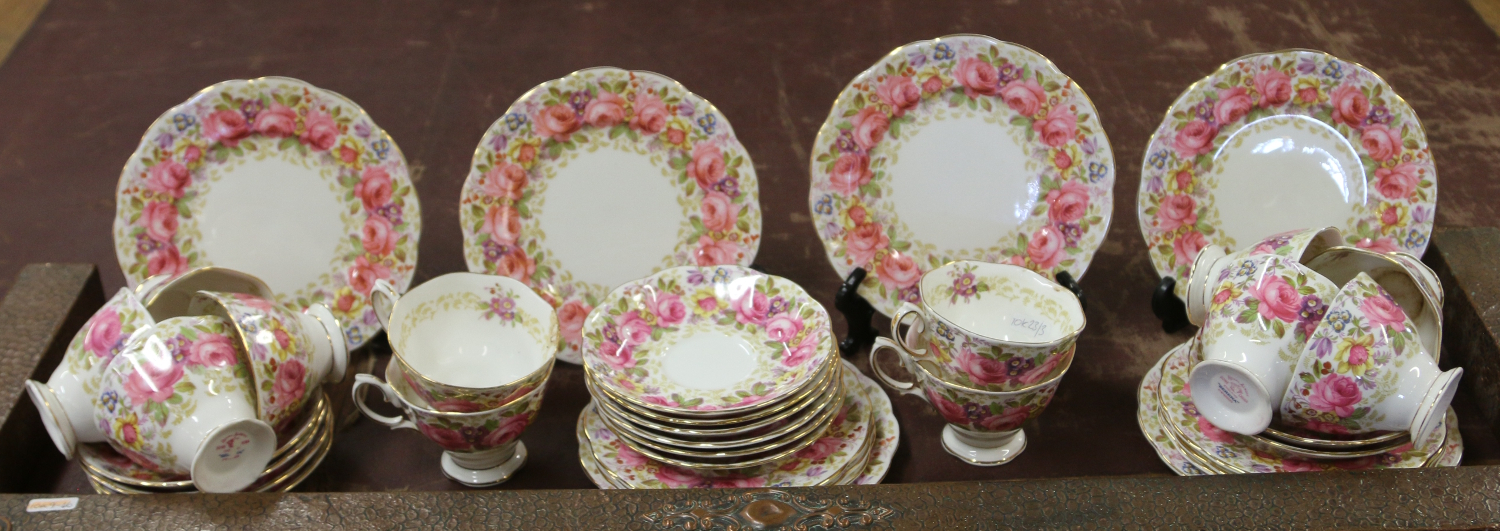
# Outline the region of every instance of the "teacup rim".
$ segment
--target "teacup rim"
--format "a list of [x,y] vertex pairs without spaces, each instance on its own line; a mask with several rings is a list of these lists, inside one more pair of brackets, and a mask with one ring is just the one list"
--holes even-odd
[[[1062,344],[1079,337],[1087,324],[1087,316],[1080,301],[1075,294],[1071,300],[1079,319],[1078,325],[1066,333],[1053,340],[1036,342],[1002,339],[980,333],[959,325],[941,313],[930,304],[927,297],[922,297],[919,304],[924,313],[931,315],[947,325],[977,338],[996,344],[1030,347],[1042,347]],[[924,273],[917,283],[919,290],[929,275],[962,264],[974,264],[981,267],[1000,266],[1004,269],[1013,268],[1023,275],[1030,274],[1072,295],[1072,293],[1056,281],[1028,268],[1011,264],[996,263],[965,259],[949,261]]]
[[397,361],[410,375],[416,377],[424,383],[468,393],[482,394],[519,384],[551,369],[556,363],[558,346],[561,341],[560,328],[555,307],[524,282],[505,276],[460,271],[443,274],[428,280],[402,293],[401,298],[432,283],[441,279],[463,277],[491,279],[510,285],[523,297],[533,297],[549,308],[541,316],[545,323],[543,327],[551,331],[553,342],[542,341],[544,358],[540,365],[528,373],[504,383],[483,387],[472,387],[442,382],[426,375],[412,367],[395,341],[389,339],[394,330],[403,330],[395,325],[401,308],[400,299],[391,301],[389,325],[385,327],[393,361]]

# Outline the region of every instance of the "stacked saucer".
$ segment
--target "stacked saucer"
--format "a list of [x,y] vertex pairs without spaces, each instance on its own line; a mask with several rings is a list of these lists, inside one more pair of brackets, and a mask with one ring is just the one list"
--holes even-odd
[[[323,461],[332,445],[334,426],[331,408],[323,392],[318,392],[301,414],[277,431],[278,446],[269,465],[256,481],[243,492],[286,492],[300,484]],[[139,494],[196,492],[189,476],[168,474],[142,466],[103,443],[86,443],[78,447],[79,462],[95,492],[102,494]]]
[[[840,361],[826,311],[800,287],[787,280],[735,266],[673,268],[617,288],[591,312],[582,329],[587,386],[595,401],[579,419],[582,432],[607,431],[614,461],[622,451],[637,465],[647,460],[694,477],[733,478],[761,477],[804,455],[844,452],[836,470],[826,467],[819,481],[840,482],[856,478],[874,445],[870,436],[869,396]],[[851,408],[862,411],[856,422],[850,422]]]

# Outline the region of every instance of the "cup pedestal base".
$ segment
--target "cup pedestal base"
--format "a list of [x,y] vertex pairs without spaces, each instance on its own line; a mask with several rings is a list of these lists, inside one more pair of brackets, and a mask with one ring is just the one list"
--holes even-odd
[[484,487],[496,485],[506,481],[525,464],[527,457],[527,450],[523,442],[518,441],[514,444],[480,452],[457,453],[445,451],[441,458],[441,465],[444,475],[453,480],[470,487]]
[[943,447],[950,454],[972,465],[979,466],[996,466],[1005,464],[1011,461],[1025,449],[1027,441],[1024,431],[1019,429],[1005,433],[977,433],[959,429],[951,425],[945,425],[941,437]]

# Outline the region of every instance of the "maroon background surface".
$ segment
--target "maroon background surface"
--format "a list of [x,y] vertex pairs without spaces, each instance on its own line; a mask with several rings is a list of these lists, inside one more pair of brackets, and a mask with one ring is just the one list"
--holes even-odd
[[[1141,153],[1170,102],[1191,83],[1242,54],[1296,47],[1320,49],[1376,70],[1417,110],[1426,128],[1440,175],[1438,226],[1496,226],[1500,141],[1500,40],[1462,0],[1385,3],[1270,1],[1255,6],[1227,3],[1062,0],[1030,3],[768,1],[748,2],[512,2],[505,5],[340,2],[52,2],[0,71],[0,293],[25,263],[46,261],[98,263],[107,291],[123,286],[110,235],[118,173],[146,128],[161,112],[218,80],[287,75],[342,93],[357,102],[399,143],[413,169],[425,217],[416,282],[464,268],[456,204],[474,146],[488,125],[528,88],[581,68],[603,65],[655,71],[675,78],[722,109],[754,160],[760,180],[765,236],[757,261],[769,271],[801,283],[830,306],[839,279],[827,262],[807,214],[807,151],[835,96],[850,79],[898,45],[953,33],[981,33],[1026,45],[1049,57],[1090,94],[1117,155],[1114,223],[1082,284],[1091,301],[1076,363],[1047,413],[1027,428],[1031,445],[1020,459],[1002,468],[964,466],[940,450],[935,412],[914,397],[894,398],[904,432],[887,482],[1168,473],[1139,432],[1134,416],[1136,385],[1153,362],[1192,331],[1163,334],[1146,304],[1156,282],[1134,214]],[[339,435],[332,454],[302,490],[454,489],[437,468],[439,449],[414,432],[391,432],[364,420]],[[561,366],[550,383],[543,418],[525,434],[532,460],[506,488],[589,487],[577,461],[572,422],[586,401],[579,369]],[[1500,448],[1460,394],[1468,463],[1497,462]],[[55,476],[37,476],[32,490],[80,492],[88,488],[76,466],[58,461]]]

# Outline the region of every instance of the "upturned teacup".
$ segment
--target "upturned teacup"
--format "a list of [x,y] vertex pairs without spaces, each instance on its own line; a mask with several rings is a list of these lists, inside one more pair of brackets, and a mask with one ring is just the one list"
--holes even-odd
[[492,409],[538,387],[550,374],[561,336],[555,312],[549,304],[523,283],[507,277],[468,273],[450,273],[433,279],[400,296],[388,282],[376,281],[372,295],[377,313],[385,327],[394,354],[393,359],[416,394],[425,399],[436,411],[465,412]]
[[256,417],[254,385],[233,337],[232,325],[218,316],[174,317],[155,324],[133,338],[106,367],[101,384],[99,406],[92,417],[113,448],[142,466],[165,473],[189,475],[197,489],[204,492],[234,492],[253,484],[266,467],[278,445],[272,426]]
[[189,312],[198,315],[213,315],[225,318],[234,326],[235,335],[247,357],[257,395],[257,411],[260,418],[278,428],[298,415],[314,393],[309,392],[324,383],[337,383],[343,379],[348,365],[348,350],[340,324],[328,309],[320,304],[311,304],[304,313],[292,313],[270,300],[253,294],[199,291],[189,305]]
[[[1072,360],[1071,350],[1061,361],[1059,370],[1049,378],[1025,388],[1005,392],[974,389],[942,378],[935,372],[936,362],[915,357],[895,342],[878,336],[871,352],[870,364],[876,377],[885,385],[903,394],[912,394],[930,403],[948,423],[940,434],[944,449],[959,459],[976,466],[996,466],[1010,462],[1026,448],[1026,437],[1022,427],[1023,423],[1040,415],[1052,399]],[[897,352],[903,367],[913,376],[913,381],[902,381],[889,376],[880,366],[878,354],[887,350]],[[918,333],[912,329],[907,333],[908,339],[917,339]]]
[[1055,377],[1071,357],[1077,340],[1087,321],[1077,296],[1051,280],[1023,267],[974,261],[956,261],[926,272],[918,283],[921,305],[905,302],[892,318],[893,336],[907,316],[918,316],[910,325],[928,339],[925,348],[902,339],[900,346],[916,358],[933,361],[932,370],[944,380],[986,391],[1011,391],[1029,388]]
[[191,314],[187,310],[189,298],[200,288],[270,295],[270,289],[253,276],[224,268],[204,267],[176,275],[151,276],[135,289],[123,288],[102,306],[75,336],[66,349],[63,360],[44,384],[33,380],[27,380],[28,394],[40,412],[46,430],[61,453],[71,458],[79,443],[105,442],[104,434],[97,429],[93,421],[103,369],[136,332],[163,319]]
[[1200,330],[1195,338],[1202,356],[1189,375],[1197,408],[1203,416],[1221,429],[1252,436],[1268,427],[1291,377],[1291,370],[1313,330],[1323,318],[1328,302],[1338,291],[1338,286],[1294,259],[1275,254],[1257,254],[1248,256],[1239,255],[1214,262],[1214,277],[1207,285],[1212,297]]
[[1460,367],[1441,372],[1418,334],[1418,329],[1392,295],[1367,274],[1360,272],[1341,289],[1328,308],[1327,315],[1310,337],[1295,368],[1292,380],[1281,401],[1281,419],[1287,424],[1330,434],[1356,434],[1380,431],[1410,431],[1412,441],[1424,440],[1445,415],[1464,370]]
[[[370,374],[356,374],[353,389],[356,404],[367,417],[393,429],[415,429],[444,449],[441,465],[446,476],[465,485],[479,487],[494,485],[508,480],[526,461],[528,451],[518,437],[534,419],[541,405],[544,388],[540,387],[492,409],[466,413],[437,411],[414,393],[398,364],[388,363],[384,381]],[[360,398],[360,388],[367,385],[378,388],[387,402],[401,410],[402,416],[390,417],[374,412]]]
[[98,443],[107,440],[93,418],[93,412],[98,405],[99,387],[105,368],[114,357],[121,352],[133,336],[155,323],[132,290],[123,288],[93,315],[67,346],[62,361],[45,383],[27,379],[27,391],[42,418],[44,427],[60,452],[71,459],[79,443]]

